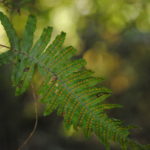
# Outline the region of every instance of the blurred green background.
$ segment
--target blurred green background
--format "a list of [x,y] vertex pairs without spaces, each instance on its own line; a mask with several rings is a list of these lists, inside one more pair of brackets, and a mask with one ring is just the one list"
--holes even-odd
[[[117,103],[125,106],[121,109],[116,109],[108,112],[109,116],[123,120],[125,125],[135,125],[139,128],[132,130],[131,137],[143,144],[150,144],[150,59],[150,0],[64,0],[0,0],[0,10],[7,14],[13,23],[20,37],[21,37],[28,14],[33,13],[38,19],[37,30],[35,34],[35,41],[41,32],[42,28],[49,25],[54,27],[53,37],[54,36],[64,30],[68,34],[64,45],[73,45],[78,51],[75,58],[84,57],[87,61],[87,68],[93,70],[96,76],[105,77],[104,85],[113,90],[113,96],[106,101],[109,103]],[[14,97],[14,90],[11,85],[10,78],[11,65],[6,65],[0,68],[0,138],[0,150],[16,150],[19,145],[21,145],[32,129],[35,121],[34,108],[32,97],[32,92],[30,89],[23,95],[19,97]],[[76,133],[72,128],[68,131],[64,129],[61,117],[57,117],[55,113],[47,117],[42,116],[41,104],[39,104],[39,122],[36,132],[28,144],[24,148],[24,150],[101,150],[105,149],[94,135],[91,139],[85,139],[80,131]],[[9,45],[7,37],[2,25],[0,25],[0,43],[2,44]],[[0,53],[4,52],[6,49],[0,47]],[[117,150],[117,146],[113,144],[112,149]]]

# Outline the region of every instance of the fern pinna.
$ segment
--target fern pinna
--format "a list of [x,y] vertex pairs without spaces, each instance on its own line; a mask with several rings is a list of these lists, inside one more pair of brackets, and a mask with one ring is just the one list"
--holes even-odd
[[64,122],[67,127],[73,125],[75,129],[81,128],[86,136],[90,136],[94,132],[100,140],[100,142],[105,145],[106,149],[110,149],[111,142],[118,142],[123,150],[129,149],[134,150],[144,150],[149,148],[139,144],[127,137],[129,134],[128,127],[123,127],[120,121],[116,119],[109,118],[105,112],[105,109],[109,109],[119,107],[119,105],[111,104],[104,104],[103,102],[106,98],[110,96],[111,90],[106,88],[97,86],[102,80],[101,78],[97,78],[92,76],[92,72],[83,68],[86,62],[82,59],[75,60],[71,60],[71,58],[77,51],[71,46],[64,48],[62,48],[65,38],[65,33],[63,32],[55,38],[55,39],[50,45],[50,40],[52,32],[52,28],[48,27],[44,29],[40,37],[34,45],[33,44],[34,33],[36,28],[36,18],[33,16],[29,16],[27,22],[25,29],[24,34],[21,40],[18,37],[12,25],[7,17],[0,11],[0,19],[9,39],[11,48],[10,50],[0,55],[0,64],[8,63],[13,61],[13,65],[12,82],[16,89],[16,95],[19,95],[26,91],[30,84],[35,71],[35,65],[39,72],[43,76],[43,80],[38,92],[41,98],[41,101],[45,104],[46,108],[44,114],[48,115],[56,109],[58,114],[64,116]]

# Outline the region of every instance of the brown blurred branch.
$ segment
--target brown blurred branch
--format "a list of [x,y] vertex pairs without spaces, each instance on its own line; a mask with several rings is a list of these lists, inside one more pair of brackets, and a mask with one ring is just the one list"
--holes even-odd
[[5,48],[10,49],[10,47],[2,44],[0,44],[0,46]]
[[34,88],[33,84],[31,84],[32,92],[34,101],[35,111],[35,123],[33,129],[29,135],[17,150],[21,150],[26,144],[27,146],[27,144],[34,134],[36,130],[38,122],[38,115],[37,102],[37,97],[34,91],[35,91]]

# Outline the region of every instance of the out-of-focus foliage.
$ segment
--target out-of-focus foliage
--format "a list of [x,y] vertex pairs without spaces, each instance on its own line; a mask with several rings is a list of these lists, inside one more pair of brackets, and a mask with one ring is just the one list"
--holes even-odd
[[[150,140],[149,131],[150,133],[150,112],[149,108],[150,104],[150,96],[149,92],[150,88],[150,47],[150,0],[125,0],[127,1],[119,0],[35,0],[30,0],[32,1],[25,4],[26,5],[21,5],[14,8],[7,7],[2,4],[0,9],[6,11],[17,28],[18,33],[21,34],[27,15],[31,13],[35,14],[38,18],[39,22],[38,27],[39,29],[48,24],[54,26],[55,34],[56,34],[62,30],[67,32],[66,45],[72,44],[79,50],[77,58],[83,56],[88,62],[87,67],[92,69],[96,72],[96,76],[104,76],[106,79],[106,83],[113,91],[113,96],[109,101],[122,104],[125,105],[120,114],[120,110],[111,113],[112,116],[116,116],[128,123],[136,124],[141,127],[141,131],[134,130],[135,139],[136,138],[144,143],[148,143]],[[0,25],[1,38],[0,43],[6,42],[5,33]],[[42,30],[38,30],[36,34],[39,35]],[[19,6],[20,13],[17,12]],[[4,51],[6,49],[0,49],[0,51]],[[90,149],[88,145],[85,149]],[[16,3],[15,0],[9,1]]]

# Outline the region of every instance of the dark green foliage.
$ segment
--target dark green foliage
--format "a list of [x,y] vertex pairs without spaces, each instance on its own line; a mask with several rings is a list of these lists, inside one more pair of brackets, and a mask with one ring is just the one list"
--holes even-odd
[[71,58],[77,51],[71,46],[64,48],[62,46],[64,42],[66,34],[63,32],[55,38],[55,39],[50,45],[50,41],[52,30],[51,26],[44,29],[40,37],[33,46],[33,36],[36,26],[36,20],[34,16],[29,16],[25,30],[24,35],[20,43],[17,36],[15,31],[8,19],[3,13],[0,13],[0,19],[7,33],[11,46],[11,50],[1,55],[0,56],[0,63],[2,63],[11,57],[10,54],[15,55],[13,61],[15,62],[12,75],[12,80],[13,84],[16,88],[16,94],[19,95],[26,91],[30,84],[34,75],[35,65],[43,77],[43,82],[39,88],[38,92],[41,97],[41,101],[45,104],[46,108],[44,114],[48,115],[56,109],[58,114],[64,116],[64,122],[67,128],[71,126],[69,125],[73,125],[75,129],[82,128],[84,133],[87,137],[91,135],[91,133],[95,133],[103,144],[105,145],[106,149],[109,149],[111,142],[115,142],[119,143],[124,150],[128,148],[132,150],[149,149],[144,146],[136,143],[128,138],[129,132],[127,127],[122,126],[120,121],[116,119],[109,118],[104,110],[113,108],[120,107],[120,105],[114,104],[105,104],[103,103],[106,98],[110,96],[111,90],[96,85],[103,80],[99,78],[92,77],[92,72],[85,69],[84,66],[86,63],[83,59],[71,60]]
[[8,51],[4,53],[0,54],[0,65],[6,64],[11,61],[13,60],[13,55],[12,51],[8,50],[10,51]]

